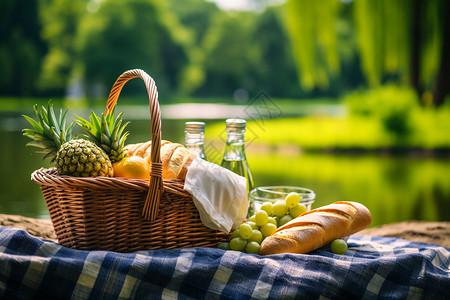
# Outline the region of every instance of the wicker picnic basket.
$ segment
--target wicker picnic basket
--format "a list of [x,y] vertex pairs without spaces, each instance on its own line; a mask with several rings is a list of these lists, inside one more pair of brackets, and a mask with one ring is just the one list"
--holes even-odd
[[147,180],[106,177],[81,177],[59,176],[55,168],[35,170],[31,175],[32,180],[40,185],[59,243],[70,248],[89,250],[106,250],[122,252],[130,252],[139,250],[172,249],[195,247],[214,247],[228,239],[229,235],[206,227],[201,221],[198,211],[193,202],[192,196],[183,189],[184,181],[178,179],[162,180],[162,165],[160,156],[161,138],[161,120],[157,89],[154,80],[142,70],[136,69],[127,71],[120,76],[113,86],[108,99],[106,111],[112,109],[116,104],[121,90],[125,83],[134,78],[140,78],[144,81],[149,97],[150,106],[152,147],[151,152],[151,179]]

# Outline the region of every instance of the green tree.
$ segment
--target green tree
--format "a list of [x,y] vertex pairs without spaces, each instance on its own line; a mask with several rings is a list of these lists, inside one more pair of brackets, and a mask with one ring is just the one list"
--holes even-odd
[[176,15],[179,20],[180,24],[184,26],[190,30],[194,36],[193,43],[195,45],[201,43],[211,23],[214,16],[219,10],[216,4],[202,0],[186,0],[182,1],[176,0],[169,0],[169,6],[170,10]]
[[16,96],[27,96],[36,94],[36,84],[41,67],[42,58],[46,51],[46,43],[40,38],[40,25],[37,11],[38,1],[34,0],[14,1],[16,0],[1,0],[0,6],[0,94]]
[[269,95],[276,97],[293,97],[301,95],[302,91],[299,87],[293,58],[288,38],[283,27],[279,7],[270,7],[258,16],[255,22],[254,28],[249,39],[258,51],[257,62],[252,70],[256,80],[254,93],[264,89]]
[[301,76],[299,76],[300,82],[303,88],[310,90],[316,86],[326,90],[329,86],[329,76],[337,74],[340,69],[339,58],[337,54],[337,37],[335,25],[341,4],[338,0],[320,0],[316,1],[300,0],[289,0],[285,6],[286,12],[286,17],[285,22],[287,31],[291,40],[297,69]]
[[159,91],[172,92],[176,90],[180,84],[182,74],[189,61],[185,46],[192,37],[180,27],[174,15],[170,14],[165,5],[161,1],[147,0],[106,0],[101,2],[97,11],[89,14],[82,21],[78,38],[80,57],[80,74],[89,89],[96,85],[100,85],[106,88],[110,87],[121,73],[127,69],[138,68],[144,69],[155,79]]
[[361,61],[361,68],[370,86],[374,87],[387,80],[410,85],[420,94],[424,91],[434,89],[434,105],[441,105],[449,91],[448,81],[450,69],[448,56],[449,48],[449,14],[450,4],[444,0],[423,1],[419,0],[354,0],[349,5],[336,0],[321,0],[317,1],[299,0],[289,0],[286,5],[286,27],[290,35],[302,86],[309,89],[315,86],[327,88],[330,75],[339,74],[340,58],[336,51],[338,38],[336,22],[344,6],[348,5],[352,6],[358,44],[357,48]]
[[242,12],[231,15],[221,11],[214,16],[214,21],[208,29],[202,44],[202,50],[204,53],[204,63],[205,81],[201,88],[196,91],[196,95],[207,95],[213,93],[217,95],[224,95],[228,96],[236,90],[240,88],[252,89],[255,84],[255,78],[251,71],[257,64],[257,50],[251,42],[249,38],[253,29],[255,15],[248,12]]
[[183,72],[181,76],[180,84],[179,88],[181,93],[190,94],[200,88],[205,82],[205,76],[204,59],[205,54],[202,47],[202,42],[209,28],[213,22],[213,18],[219,11],[219,9],[215,3],[209,2],[202,0],[186,0],[184,1],[172,0],[168,2],[170,11],[175,15],[184,29],[190,33],[191,37],[185,47],[189,57],[189,64]]
[[69,0],[39,0],[39,13],[42,26],[42,36],[48,44],[49,49],[44,59],[43,68],[39,78],[39,88],[49,93],[60,95],[64,95],[67,88],[77,61],[77,50],[76,39],[78,35],[78,29],[80,21],[87,12],[86,7],[90,0],[79,0],[75,1]]

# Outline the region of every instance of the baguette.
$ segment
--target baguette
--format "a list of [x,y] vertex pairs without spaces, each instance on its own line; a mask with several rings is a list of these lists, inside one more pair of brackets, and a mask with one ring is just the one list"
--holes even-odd
[[355,202],[335,202],[335,203],[307,212],[285,224],[279,228],[270,236],[263,240],[260,249],[260,254],[264,255],[284,253],[307,253],[324,246],[332,241],[355,233],[367,227],[371,222],[371,215],[369,210],[362,204]]
[[[184,180],[188,169],[193,160],[197,155],[190,151],[180,144],[171,142],[166,140],[161,140],[161,158],[163,171],[162,174],[163,179],[180,179]],[[147,142],[127,145],[125,148],[127,151],[127,156],[138,156],[144,158],[151,166],[151,141]]]

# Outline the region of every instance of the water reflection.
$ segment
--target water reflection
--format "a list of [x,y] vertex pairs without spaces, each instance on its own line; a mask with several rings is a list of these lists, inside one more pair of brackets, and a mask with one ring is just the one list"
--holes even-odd
[[400,155],[384,155],[366,154],[362,155],[328,154],[322,153],[318,154],[282,155],[274,152],[270,156],[254,153],[248,156],[257,185],[291,185],[307,187],[313,189],[317,195],[314,207],[325,205],[337,201],[356,201],[364,204],[372,211],[374,225],[414,219],[418,220],[439,221],[449,220],[450,202],[450,159],[439,157],[423,157]]
[[[373,225],[376,225],[413,219],[435,221],[449,220],[450,202],[450,157],[430,157],[406,155],[382,155],[368,154],[350,155],[318,153],[302,153],[292,147],[272,148],[253,144],[246,150],[256,185],[295,185],[313,189],[317,195],[314,207],[325,205],[335,201],[347,200],[360,202],[368,206],[373,215]],[[41,167],[48,167],[49,163],[43,163],[41,154],[31,154],[31,150],[25,147],[27,140],[19,130],[28,124],[20,120],[20,116],[9,116],[9,127],[0,130],[0,153],[1,161],[0,184],[0,213],[21,215],[40,218],[48,218],[48,212],[38,185],[30,180],[31,173]],[[162,138],[183,143],[183,130],[184,120],[162,120]],[[129,143],[150,140],[150,120],[133,120],[129,127],[131,133]]]

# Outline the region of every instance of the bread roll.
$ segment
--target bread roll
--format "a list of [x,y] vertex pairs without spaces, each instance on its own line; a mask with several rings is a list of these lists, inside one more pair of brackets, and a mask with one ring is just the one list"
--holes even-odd
[[264,255],[284,253],[307,253],[323,246],[331,242],[336,239],[351,235],[367,227],[371,222],[371,215],[369,210],[362,204],[355,202],[335,202],[335,203],[307,212],[285,224],[279,228],[270,236],[263,241],[260,248],[260,254]]
[[[166,140],[161,140],[161,159],[163,167],[163,179],[183,179],[184,181],[188,169],[191,163],[196,156],[196,154],[190,151],[180,144],[171,142]],[[127,151],[127,156],[138,156],[144,158],[151,165],[151,141],[147,142],[127,145],[125,148]]]

